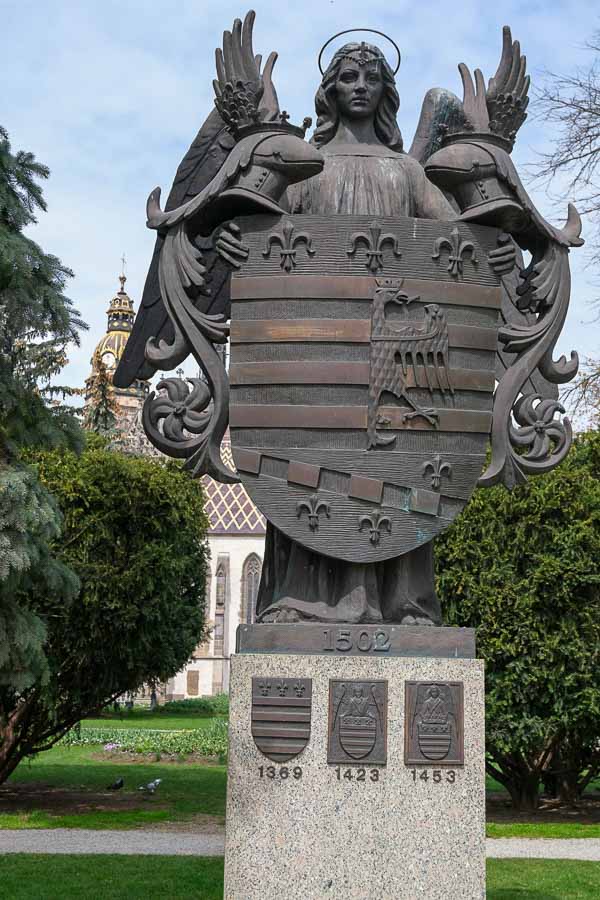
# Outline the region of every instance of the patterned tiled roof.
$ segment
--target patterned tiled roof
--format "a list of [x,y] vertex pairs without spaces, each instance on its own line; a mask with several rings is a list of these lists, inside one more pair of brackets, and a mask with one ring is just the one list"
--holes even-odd
[[[205,510],[210,522],[210,533],[215,534],[249,534],[264,535],[266,528],[265,519],[252,502],[241,483],[235,484],[222,484],[207,476],[203,476],[202,483],[206,498]],[[221,448],[221,455],[224,462],[230,469],[235,470],[231,449],[230,441],[226,438],[223,442]]]

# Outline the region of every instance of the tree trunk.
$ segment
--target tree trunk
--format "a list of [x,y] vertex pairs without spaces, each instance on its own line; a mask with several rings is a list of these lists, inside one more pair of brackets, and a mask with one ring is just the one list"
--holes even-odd
[[0,785],[6,781],[22,760],[22,756],[17,751],[4,760],[1,756],[0,758]]
[[510,794],[513,808],[518,811],[535,811],[539,805],[539,791],[540,777],[536,774],[513,779],[507,782],[506,786]]

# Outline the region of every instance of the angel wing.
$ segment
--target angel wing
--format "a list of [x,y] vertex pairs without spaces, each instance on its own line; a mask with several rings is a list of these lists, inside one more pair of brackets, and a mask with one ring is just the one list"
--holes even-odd
[[[127,388],[136,378],[149,379],[157,369],[145,356],[148,339],[171,345],[175,336],[173,326],[162,299],[159,284],[159,259],[165,238],[158,233],[145,283],[141,303],[132,330],[113,380],[116,387]],[[235,144],[229,125],[217,107],[211,111],[178,167],[165,207],[166,211],[174,210],[196,196],[210,183],[224,163]],[[214,84],[218,100],[224,91],[220,85],[230,79],[243,81],[260,95],[261,119],[268,121],[278,114],[278,101],[271,77],[277,54],[271,53],[261,74],[261,57],[253,55],[252,32],[255,14],[250,10],[243,23],[237,18],[231,32],[224,31],[223,48],[216,51],[217,72],[220,76]],[[197,299],[198,309],[205,314],[229,316],[229,298],[230,269],[215,251],[210,237],[196,238],[196,245],[201,252],[206,271],[204,277],[205,285]],[[179,362],[186,357],[188,348],[181,346]],[[172,360],[173,368],[179,363],[175,355]]]
[[571,291],[567,248],[581,245],[581,220],[571,204],[566,225],[560,230],[546,221],[529,198],[510,157],[517,132],[526,119],[530,81],[518,40],[513,42],[510,28],[504,26],[501,62],[486,88],[482,70],[476,69],[473,76],[465,64],[458,65],[463,86],[463,101],[446,91],[430,91],[426,96],[411,153],[424,165],[428,177],[443,190],[454,192],[463,220],[495,225],[509,231],[517,245],[532,252],[532,262],[524,273],[519,268],[502,278],[503,290],[496,372],[498,384],[494,400],[491,463],[479,481],[480,486],[503,482],[508,488],[526,479],[526,475],[551,469],[565,456],[571,440],[569,421],[553,422],[555,412],[565,412],[557,401],[559,384],[571,379],[577,370],[577,356],[553,362],[552,352],[566,315]]

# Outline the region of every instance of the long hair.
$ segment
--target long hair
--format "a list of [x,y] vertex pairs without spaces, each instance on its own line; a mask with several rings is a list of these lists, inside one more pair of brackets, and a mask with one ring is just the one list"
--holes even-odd
[[[321,84],[315,96],[315,108],[317,116],[317,124],[312,140],[319,147],[329,142],[335,135],[339,122],[336,92],[336,83],[343,60],[351,54],[361,52],[361,43],[348,43],[339,49],[333,57],[323,76]],[[396,151],[403,151],[403,142],[396,118],[400,103],[393,72],[378,47],[366,43],[363,48],[379,61],[384,88],[382,97],[375,113],[374,126],[376,134],[383,144]]]

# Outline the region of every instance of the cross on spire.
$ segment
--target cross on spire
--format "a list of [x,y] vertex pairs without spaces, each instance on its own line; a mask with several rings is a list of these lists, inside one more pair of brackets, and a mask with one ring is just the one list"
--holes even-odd
[[125,274],[126,258],[124,252],[121,258],[122,267],[121,268],[121,273],[119,279],[121,286],[120,290],[124,293],[124,286],[127,279]]

